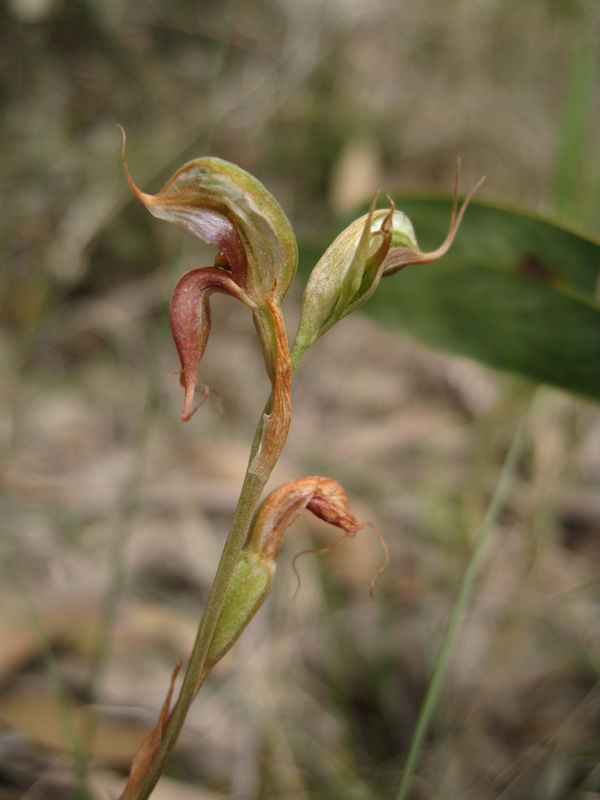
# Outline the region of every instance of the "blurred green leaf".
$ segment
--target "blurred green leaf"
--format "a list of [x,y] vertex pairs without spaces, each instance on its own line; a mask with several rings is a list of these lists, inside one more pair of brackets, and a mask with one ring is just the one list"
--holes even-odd
[[[600,401],[600,308],[595,296],[600,264],[600,244],[536,216],[483,203],[471,204],[450,252],[438,263],[410,267],[396,275],[385,278],[363,311],[379,322],[441,349],[469,356],[491,366],[508,370]],[[422,250],[432,249],[445,238],[452,204],[449,199],[396,197],[397,206],[411,218]]]

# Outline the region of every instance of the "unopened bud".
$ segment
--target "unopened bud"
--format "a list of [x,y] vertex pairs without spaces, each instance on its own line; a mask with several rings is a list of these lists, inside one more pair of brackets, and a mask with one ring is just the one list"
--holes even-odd
[[300,320],[292,351],[292,365],[296,366],[307,349],[322,335],[340,320],[365,302],[375,289],[381,276],[384,261],[392,241],[392,222],[394,209],[375,211],[375,198],[369,213],[355,221],[339,235],[326,251],[311,273],[305,289]]
[[459,172],[457,167],[454,196],[449,231],[442,245],[432,252],[423,252],[419,248],[412,224],[406,215],[396,210],[392,200],[388,210],[374,210],[375,199],[368,214],[355,221],[339,235],[326,251],[310,275],[304,294],[300,320],[291,355],[294,370],[307,349],[322,335],[344,317],[364,304],[374,292],[382,277],[390,275],[411,264],[429,263],[442,257],[450,248],[467,206],[484,179],[479,181],[467,196],[457,215],[458,182]]

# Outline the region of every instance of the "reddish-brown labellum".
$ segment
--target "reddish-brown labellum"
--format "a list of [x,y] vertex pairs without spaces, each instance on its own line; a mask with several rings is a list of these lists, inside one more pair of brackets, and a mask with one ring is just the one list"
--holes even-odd
[[193,270],[185,274],[178,282],[173,292],[170,305],[170,323],[181,364],[181,382],[185,392],[182,420],[188,421],[194,412],[193,404],[197,382],[197,369],[205,350],[211,326],[209,299],[214,292],[226,293],[236,298],[253,310],[254,305],[248,296],[223,270],[207,267]]

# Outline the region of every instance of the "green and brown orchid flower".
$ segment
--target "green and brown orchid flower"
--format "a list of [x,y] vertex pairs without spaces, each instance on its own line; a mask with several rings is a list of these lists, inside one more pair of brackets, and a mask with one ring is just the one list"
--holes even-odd
[[181,226],[218,248],[214,266],[194,269],[184,274],[173,290],[170,307],[170,322],[181,363],[181,380],[185,393],[182,417],[186,422],[192,416],[198,366],[205,350],[210,331],[210,297],[214,292],[226,293],[250,308],[259,335],[267,371],[273,383],[279,362],[286,359],[287,340],[281,336],[280,304],[289,287],[297,269],[297,245],[290,223],[278,203],[259,181],[239,167],[217,158],[205,157],[191,161],[178,169],[157,194],[148,194],[140,190],[133,180],[125,160],[125,133],[122,128],[122,164],[131,190],[153,215]]

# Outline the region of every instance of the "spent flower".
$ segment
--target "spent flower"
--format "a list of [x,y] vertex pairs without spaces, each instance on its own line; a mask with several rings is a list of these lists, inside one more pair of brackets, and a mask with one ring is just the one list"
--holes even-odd
[[275,572],[276,561],[285,533],[305,508],[317,517],[342,530],[348,535],[353,535],[365,525],[356,520],[350,509],[348,498],[343,488],[336,480],[319,476],[307,476],[286,483],[272,491],[263,502],[254,516],[246,544],[237,562],[230,582],[214,636],[211,643],[206,663],[207,670],[218,662],[232,646],[265,600],[270,590]]

